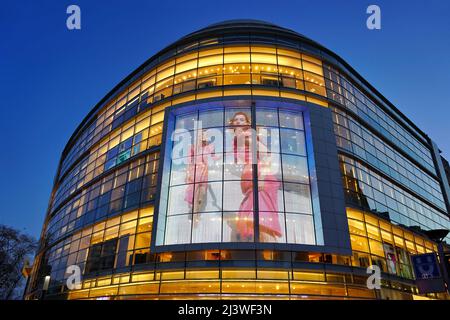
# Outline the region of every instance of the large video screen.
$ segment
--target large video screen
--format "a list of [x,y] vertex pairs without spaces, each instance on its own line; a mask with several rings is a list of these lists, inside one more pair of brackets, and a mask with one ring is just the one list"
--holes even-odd
[[176,115],[167,135],[165,149],[166,155],[170,154],[170,159],[164,163],[163,173],[167,182],[162,185],[158,226],[163,237],[158,238],[161,245],[221,242],[255,242],[305,244],[315,244],[315,237],[304,123],[302,111],[284,110],[279,108],[231,107],[226,106],[195,110]]

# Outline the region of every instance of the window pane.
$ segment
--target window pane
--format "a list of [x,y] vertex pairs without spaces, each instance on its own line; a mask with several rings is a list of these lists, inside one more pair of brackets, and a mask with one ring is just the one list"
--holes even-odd
[[222,127],[223,125],[223,118],[224,116],[223,111],[224,110],[220,109],[219,110],[215,110],[201,111],[199,117],[200,122],[201,120],[202,126],[203,128],[216,127]]
[[281,129],[281,147],[282,153],[287,153],[299,155],[306,155],[306,151],[305,140],[303,131],[294,130],[288,129]]
[[223,202],[225,211],[244,211],[253,210],[253,186],[252,181],[228,181],[224,182],[224,189]]
[[248,53],[236,53],[232,54],[225,54],[224,57],[224,63],[245,63],[245,62],[249,63],[250,61],[250,54]]
[[300,69],[302,68],[301,64],[301,60],[298,58],[293,58],[280,55],[278,55],[278,64],[281,65],[292,67],[294,67]]
[[276,55],[272,54],[253,53],[251,55],[251,59],[252,63],[261,63],[277,65],[277,60]]
[[179,215],[175,216],[171,216],[167,218],[166,230],[165,245],[176,244],[190,243],[191,229],[191,224],[192,220],[191,215]]
[[188,183],[187,176],[187,171],[189,158],[184,157],[172,162],[171,175],[170,184],[171,186],[176,185]]
[[258,179],[260,180],[281,181],[281,164],[280,155],[276,153],[259,153],[258,172]]
[[[252,166],[248,164],[240,163],[238,159],[245,159],[245,153],[226,153],[224,159],[224,180],[242,180],[240,179],[251,180],[252,178]],[[245,168],[245,175],[243,174]]]
[[221,212],[217,213],[195,214],[193,216],[193,222],[192,241],[193,243],[216,242],[221,242],[221,229],[222,225],[221,216]]
[[195,134],[194,135],[194,131],[191,131],[187,132],[183,130],[183,132],[175,133],[170,138],[173,143],[173,147],[170,149],[172,159],[177,159],[181,157],[188,157],[189,155],[190,147],[193,143]]
[[250,84],[251,79],[250,74],[239,74],[237,75],[225,75],[224,78],[224,85],[228,85],[245,84]]
[[227,108],[229,109],[225,109],[225,125],[234,127],[247,126],[251,125],[251,113],[249,108]]
[[151,237],[151,233],[143,233],[136,235],[136,241],[135,248],[148,248],[150,245]]
[[257,127],[257,136],[258,138],[257,151],[261,153],[268,152],[280,153],[280,134],[278,128],[268,127]]
[[212,55],[214,56],[203,57],[205,58],[200,58],[198,64],[199,67],[222,64],[223,62],[223,56],[221,55]]
[[278,181],[266,181],[258,180],[258,190],[259,210],[266,211],[279,211],[283,210],[283,194],[280,188],[281,183]]
[[298,129],[302,130],[304,129],[303,122],[303,117],[301,113],[299,112],[280,111],[279,113],[280,121],[280,127]]
[[223,242],[253,242],[253,212],[245,212],[243,211],[238,213],[223,213]]
[[212,161],[209,161],[208,166],[208,179],[209,181],[213,181],[222,180],[223,162],[222,158],[222,154],[219,154],[221,155]]
[[392,274],[396,274],[397,272],[397,267],[398,263],[397,259],[393,246],[389,244],[385,243],[384,242],[383,246],[387,263],[387,267],[389,272]]
[[185,71],[197,68],[197,60],[195,59],[196,60],[191,60],[186,62],[180,63],[176,65],[176,73],[180,73]]
[[311,216],[296,214],[286,214],[287,239],[288,243],[303,244],[315,244],[315,239],[313,221],[313,217]]
[[259,108],[256,112],[256,124],[258,125],[273,126],[278,126],[278,117],[277,110],[275,109],[267,109]]
[[199,136],[197,142],[200,143],[201,137],[203,142],[202,154],[211,154],[215,160],[219,160],[218,159],[223,151],[223,127],[214,127],[216,128],[203,129],[203,137]]
[[[222,211],[222,182],[216,182],[214,183],[204,183],[196,184],[194,190],[195,191],[194,198],[194,212],[201,212]],[[189,185],[188,188],[190,192],[193,185]]]
[[180,214],[184,213],[188,213],[192,212],[193,194],[193,184],[188,185],[185,185],[170,187],[169,194],[168,215]]
[[233,164],[251,164],[252,154],[253,150],[252,135],[251,128],[237,127],[233,129],[226,129],[225,136],[225,150],[228,154],[226,163]]
[[369,239],[370,251],[371,253],[379,256],[383,256],[384,258],[384,252],[382,243],[378,241]]
[[177,116],[176,121],[176,129],[180,129],[193,130],[194,128],[194,121],[198,120],[197,119],[197,115],[196,113],[194,114],[190,114],[181,116]]
[[304,157],[288,155],[282,155],[282,159],[283,175],[284,181],[289,182],[309,183],[309,178],[307,164],[307,159]]
[[303,60],[303,68],[305,71],[309,71],[314,73],[316,74],[323,75],[323,71],[322,66]]
[[310,214],[312,213],[311,198],[310,189],[309,185],[289,183],[284,183],[284,196],[285,200],[286,212],[301,213],[305,213]]
[[269,212],[259,211],[259,224],[260,242],[278,242],[284,243],[286,242],[285,229],[285,218],[284,213],[274,212]]
[[354,235],[350,235],[352,250],[360,251],[365,252],[369,252],[369,248],[367,238]]

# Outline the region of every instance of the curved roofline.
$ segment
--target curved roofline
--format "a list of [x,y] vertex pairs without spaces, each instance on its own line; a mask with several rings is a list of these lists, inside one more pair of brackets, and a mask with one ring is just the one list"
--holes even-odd
[[[244,32],[250,32],[256,34],[271,34],[286,37],[298,41],[302,41],[313,46],[317,49],[325,53],[333,58],[345,68],[349,71],[351,75],[357,79],[372,92],[368,92],[375,96],[391,108],[427,140],[429,139],[427,134],[420,129],[404,114],[364,78],[348,63],[342,58],[334,52],[315,41],[299,33],[289,29],[278,26],[272,23],[259,20],[245,19],[239,19],[237,20],[228,20],[213,24],[201,29],[188,34],[162,49],[153,55],[129,74],[104,96],[88,113],[77,127],[67,142],[61,155],[60,162],[61,163],[77,135],[81,133],[82,128],[91,120],[91,118],[102,106],[106,102],[116,94],[123,87],[148,66],[172,50],[182,45],[210,36],[222,36],[228,34]],[[325,61],[331,64],[336,65],[333,61],[329,61],[326,57],[320,57]],[[167,59],[162,59],[161,62],[165,61]],[[339,65],[338,69],[342,69]]]
[[271,26],[275,27],[279,27],[279,26],[267,21],[255,19],[229,19],[231,20],[226,20],[214,23],[207,26],[204,29],[231,24],[255,24]]

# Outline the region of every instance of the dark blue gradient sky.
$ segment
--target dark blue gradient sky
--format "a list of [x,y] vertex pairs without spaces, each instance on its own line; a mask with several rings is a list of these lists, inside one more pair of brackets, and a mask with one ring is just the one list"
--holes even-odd
[[[450,2],[442,0],[388,1],[343,0],[339,1],[252,1],[238,0],[181,1],[41,0],[9,0],[0,4],[0,125],[2,146],[0,160],[0,223],[13,226],[39,236],[60,154],[73,131],[88,112],[105,94],[127,75],[157,51],[186,34],[213,23],[227,19],[246,18],[266,20],[297,31],[317,41],[340,55],[433,139],[437,142],[446,157],[450,157],[449,129],[450,125]],[[69,32],[66,27],[66,7],[71,4],[80,5],[82,13],[82,30]],[[382,11],[382,31],[369,31],[366,27],[366,7],[371,4],[378,4]]]

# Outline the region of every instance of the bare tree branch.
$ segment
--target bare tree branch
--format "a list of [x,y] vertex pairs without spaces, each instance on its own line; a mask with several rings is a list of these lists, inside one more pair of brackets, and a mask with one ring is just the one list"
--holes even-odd
[[21,285],[23,278],[21,271],[26,258],[33,253],[37,246],[37,242],[34,238],[15,229],[0,224],[0,299],[15,299],[17,295],[15,290]]

